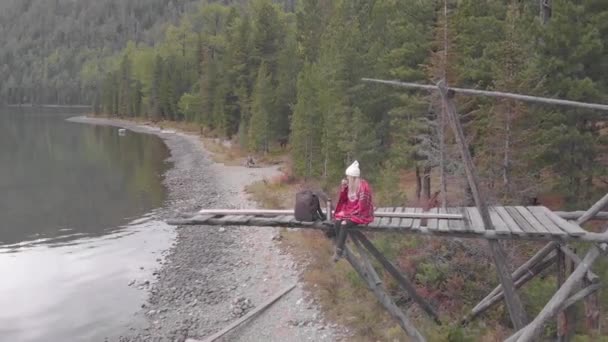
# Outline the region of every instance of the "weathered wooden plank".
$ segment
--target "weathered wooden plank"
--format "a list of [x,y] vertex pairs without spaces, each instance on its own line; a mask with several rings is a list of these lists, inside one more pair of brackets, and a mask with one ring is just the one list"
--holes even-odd
[[[236,222],[245,224],[246,223],[251,219],[255,217],[256,216],[250,215],[235,215],[235,217],[233,220]],[[277,219],[277,217],[274,218]]]
[[[239,215],[252,215],[258,217],[274,217],[282,215],[293,215],[294,211],[291,209],[287,210],[261,209],[203,209],[192,215],[211,215],[216,216]],[[394,210],[386,211],[390,208],[378,208],[375,213],[375,216],[382,217],[395,217],[424,218],[451,219],[462,219],[462,215],[454,214],[437,214],[439,213],[432,214],[427,212],[425,213],[421,211],[416,213],[404,211],[402,212],[395,212]]]
[[386,223],[387,218],[378,216],[375,216],[373,221],[369,224],[369,228],[370,227],[374,228],[382,226],[381,222],[382,223],[384,220]]
[[[400,219],[401,218],[387,217],[382,217],[381,225],[389,225],[387,226],[393,225],[390,223],[394,220],[399,221]],[[393,207],[387,209],[387,213],[395,213],[397,208]]]
[[502,220],[500,216],[492,206],[488,208],[490,216],[494,226],[497,233],[501,235],[506,234],[511,234],[511,232],[506,223]]
[[475,230],[472,226],[472,222],[468,212],[467,207],[460,207],[459,210],[463,215],[464,216],[463,223],[463,228],[465,232],[475,232]]
[[510,216],[524,232],[530,235],[534,235],[543,234],[543,233],[538,231],[526,220],[523,217],[519,212],[518,210],[513,207],[504,207],[507,212],[508,212]]
[[[412,225],[412,229],[419,231],[421,226],[421,219],[419,218],[414,218],[413,221]],[[417,214],[422,212],[422,208],[414,208],[414,213]]]
[[[437,230],[438,228],[438,219],[436,218],[429,218],[427,222],[427,225],[428,229],[433,230]],[[438,208],[431,208],[429,211],[429,213],[434,214],[438,214]]]
[[[449,223],[447,219],[439,219],[438,222],[438,230],[442,232],[448,232],[449,230]],[[447,210],[443,208],[439,208],[439,213],[442,214],[448,214]]]
[[587,232],[580,227],[567,221],[549,210],[548,208],[544,207],[539,207],[545,211],[546,216],[556,224],[561,229],[570,235],[575,236],[579,236],[583,235]]
[[[464,231],[464,219],[462,220],[449,220],[447,221],[448,225],[448,230],[450,231],[459,232]],[[457,208],[453,208],[449,207],[445,210],[449,213],[460,213]]]
[[282,215],[276,218],[278,222],[284,223],[288,223],[295,219],[293,215]]
[[558,235],[566,235],[567,233],[560,229],[551,219],[547,217],[544,210],[540,207],[528,207],[526,208],[551,234]]
[[[410,227],[408,226],[403,224],[404,220],[408,220],[412,221],[412,219],[410,218],[391,218],[391,220],[389,224],[389,226],[398,228],[399,227],[403,229],[406,229]],[[406,208],[401,207],[397,207],[396,209],[395,207],[395,213],[404,213],[406,209]]]
[[[405,228],[411,228],[413,223],[413,218],[402,218],[400,222],[400,225]],[[407,208],[400,208],[402,209],[402,213],[413,213],[415,209],[416,208],[405,207]]]
[[[280,292],[245,315],[218,332],[208,337],[201,342],[211,342],[215,341],[241,324],[250,319],[256,315],[270,306],[282,297],[288,293],[295,288],[296,284],[295,284],[288,287]],[[197,340],[191,339],[187,339],[186,342],[198,342]]]
[[200,223],[198,224],[205,224],[203,223],[207,220],[216,217],[213,215],[197,215],[193,217]]
[[486,231],[480,214],[479,213],[478,209],[474,207],[467,207],[466,209],[469,215],[471,227],[474,231],[478,232],[482,232]]
[[494,208],[499,215],[506,224],[512,234],[523,235],[527,234],[525,233],[513,219],[509,214],[505,208],[499,206]]
[[516,206],[514,207],[528,223],[535,228],[535,230],[544,234],[551,234],[551,232],[545,227],[529,212],[527,208],[520,206]]
[[[415,229],[385,226],[374,227],[366,226],[358,226],[350,229],[364,231],[404,233],[406,234],[413,233],[445,237],[493,239],[520,240],[547,241],[556,241],[561,242],[568,241],[591,242],[608,242],[608,235],[600,233],[589,232],[581,236],[570,236],[562,237],[546,234],[530,234],[523,236],[514,234],[504,235],[498,235],[495,230],[489,231],[455,231],[441,232],[437,230],[431,231],[424,227],[419,227]],[[168,220],[167,223],[171,225],[181,226],[185,225],[218,226],[245,226],[268,227],[279,227],[328,230],[334,226],[329,222],[325,221],[309,222],[300,222],[293,220],[287,223],[283,222],[279,222],[274,218],[258,217],[254,217],[245,224],[231,224],[219,218],[209,218],[203,222],[199,221],[194,218],[186,219],[178,219]]]

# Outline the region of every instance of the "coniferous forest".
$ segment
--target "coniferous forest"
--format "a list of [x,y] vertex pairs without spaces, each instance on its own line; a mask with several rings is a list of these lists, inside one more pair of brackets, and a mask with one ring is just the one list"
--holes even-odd
[[[360,82],[363,76],[433,84],[444,76],[452,86],[505,91],[591,102],[608,102],[608,57],[608,3],[601,0],[570,1],[556,0],[543,9],[543,1],[420,1],[416,0],[344,1],[309,0],[272,2],[267,0],[223,2],[171,1],[28,1],[2,2],[0,69],[3,76],[0,92],[3,103],[92,104],[98,113],[169,120],[187,120],[218,136],[237,140],[242,147],[258,153],[265,153],[280,140],[289,139],[295,175],[336,182],[349,160],[360,159],[367,175],[388,200],[402,197],[393,189],[403,169],[415,170],[419,197],[431,196],[431,176],[439,165],[440,101],[427,93]],[[460,97],[459,111],[484,183],[496,201],[523,203],[548,190],[566,198],[567,205],[587,205],[594,192],[607,184],[604,160],[605,140],[601,112],[521,103],[516,101]],[[448,176],[462,176],[458,158],[450,159],[453,142],[447,133],[445,167]]]

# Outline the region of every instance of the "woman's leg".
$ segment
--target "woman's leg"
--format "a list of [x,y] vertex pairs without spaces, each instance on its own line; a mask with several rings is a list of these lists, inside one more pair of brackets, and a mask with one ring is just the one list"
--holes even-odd
[[347,220],[345,224],[341,224],[338,220],[336,226],[337,228],[339,226],[337,234],[336,246],[336,250],[334,256],[334,261],[338,261],[342,256],[344,247],[348,234],[347,230],[356,224],[352,222]]

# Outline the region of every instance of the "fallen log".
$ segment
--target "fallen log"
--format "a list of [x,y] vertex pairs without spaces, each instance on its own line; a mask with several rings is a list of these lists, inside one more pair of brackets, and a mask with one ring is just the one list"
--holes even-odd
[[280,293],[263,303],[258,307],[248,313],[244,316],[237,320],[218,332],[212,335],[201,341],[193,339],[187,339],[186,342],[211,342],[215,341],[240,325],[258,314],[270,306],[286,294],[295,288],[296,285],[294,284],[280,292]]

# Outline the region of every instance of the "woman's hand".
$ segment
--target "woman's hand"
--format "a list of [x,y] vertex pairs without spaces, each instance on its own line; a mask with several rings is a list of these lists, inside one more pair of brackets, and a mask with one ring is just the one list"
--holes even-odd
[[348,180],[346,179],[342,179],[341,184],[341,189],[343,189],[347,187],[348,185]]

